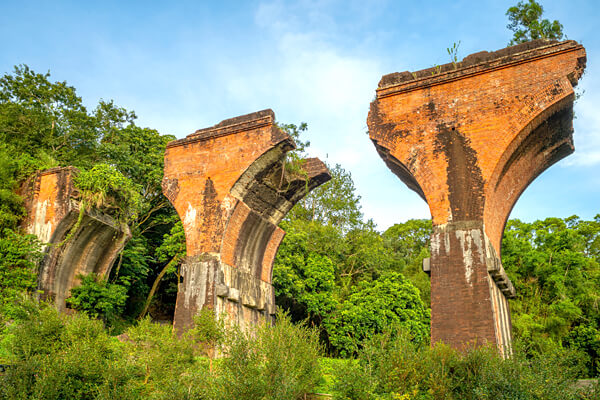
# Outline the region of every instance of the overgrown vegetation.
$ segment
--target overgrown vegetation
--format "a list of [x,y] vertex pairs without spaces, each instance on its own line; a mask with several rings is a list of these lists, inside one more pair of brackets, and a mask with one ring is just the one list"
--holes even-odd
[[107,164],[101,163],[95,165],[89,170],[78,173],[74,180],[74,186],[79,189],[82,208],[102,210],[115,217],[119,222],[126,223],[136,219],[141,208],[141,188],[137,187],[131,180],[126,177],[114,167]]
[[[174,137],[136,126],[136,114],[103,100],[89,112],[72,87],[22,66],[0,78],[0,364],[11,365],[0,377],[0,399],[141,399],[300,399],[308,392],[325,390],[342,399],[597,399],[600,393],[576,393],[572,379],[600,375],[600,214],[592,220],[550,218],[530,223],[509,220],[501,247],[504,266],[517,290],[517,298],[510,302],[516,342],[514,358],[502,361],[494,349],[483,348],[459,353],[443,345],[429,346],[430,300],[429,278],[421,270],[422,260],[429,256],[430,220],[412,220],[378,231],[372,221],[365,221],[350,173],[338,165],[330,167],[333,179],[309,193],[288,215],[281,225],[287,233],[275,260],[273,276],[277,304],[288,313],[278,315],[276,324],[247,331],[226,324],[207,309],[195,318],[196,328],[181,337],[174,336],[171,326],[151,322],[171,319],[179,280],[178,267],[186,252],[182,222],[161,191],[164,148]],[[21,182],[37,170],[70,165],[81,170],[75,181],[83,208],[105,211],[130,228],[132,237],[116,261],[108,281],[81,275],[81,285],[73,289],[67,304],[79,313],[68,316],[26,298],[36,294],[37,267],[42,255],[42,244],[33,236],[23,235],[18,226],[24,215],[22,199],[15,193]],[[512,44],[539,38],[562,38],[562,24],[541,19],[543,9],[535,0],[528,0],[508,9],[509,28],[515,32]],[[301,159],[308,144],[300,138],[307,125],[280,124],[299,145],[289,156],[280,177],[306,176]],[[456,67],[459,42],[446,50]],[[317,359],[323,355],[345,359]]]
[[500,357],[496,349],[483,347],[472,349],[462,353],[442,344],[437,344],[432,347],[416,343],[402,331],[393,335],[388,331],[371,338],[365,343],[356,360],[345,364],[338,370],[334,386],[335,399],[354,399],[358,400],[377,399],[442,399],[453,400],[508,399],[531,399],[560,400],[598,398],[598,390],[594,395],[593,389],[577,389],[573,384],[573,379],[580,374],[582,367],[578,353],[556,348],[551,352],[531,358],[523,357],[526,353],[517,349],[513,357],[505,360]]
[[[0,374],[0,399],[209,399],[213,400],[300,399],[314,388],[320,377],[318,358],[319,351],[318,338],[313,330],[294,324],[283,314],[278,315],[275,326],[263,325],[244,332],[235,327],[220,326],[216,337],[212,327],[207,333],[206,328],[215,324],[202,324],[179,339],[169,326],[154,323],[145,318],[136,326],[130,327],[118,340],[108,335],[101,322],[90,318],[84,314],[59,315],[54,308],[27,301],[22,306],[20,315],[1,342],[0,351],[10,366],[4,374]],[[205,339],[220,350],[222,356],[211,370],[203,353]]]
[[550,21],[547,19],[542,19],[542,15],[544,10],[541,4],[534,0],[521,1],[515,6],[509,8],[506,13],[510,22],[506,27],[515,33],[509,45],[513,45],[526,42],[537,39],[554,39],[561,40],[564,35],[562,30],[563,26],[558,20]]

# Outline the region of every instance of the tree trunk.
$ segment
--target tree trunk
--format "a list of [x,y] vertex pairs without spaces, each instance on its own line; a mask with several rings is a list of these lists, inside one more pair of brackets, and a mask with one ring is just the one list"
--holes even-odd
[[179,261],[178,256],[174,256],[169,263],[167,263],[156,278],[150,291],[148,295],[142,311],[139,315],[137,319],[142,319],[147,313],[152,299],[162,279],[168,270],[171,266]]

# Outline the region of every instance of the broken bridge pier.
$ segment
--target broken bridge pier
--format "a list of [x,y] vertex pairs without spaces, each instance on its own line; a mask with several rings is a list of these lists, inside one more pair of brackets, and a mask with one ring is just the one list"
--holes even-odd
[[36,235],[44,245],[44,257],[39,267],[38,278],[38,287],[44,300],[53,301],[58,309],[62,311],[66,309],[65,301],[70,295],[70,290],[80,283],[79,275],[95,274],[102,279],[108,278],[114,261],[131,236],[129,228],[102,211],[91,209],[81,211],[78,191],[73,184],[73,179],[79,171],[74,167],[57,167],[36,173],[24,182],[19,192],[23,197],[27,216],[21,223],[25,232]]
[[368,117],[369,135],[382,159],[397,176],[428,203],[432,216],[431,259],[423,263],[431,276],[431,342],[443,341],[457,348],[472,344],[494,343],[503,351],[510,351],[511,327],[508,299],[516,293],[502,266],[500,258],[502,236],[507,219],[519,196],[536,177],[553,164],[573,152],[572,128],[574,89],[586,65],[585,48],[573,41],[562,42],[538,40],[492,52],[475,53],[458,62],[415,72],[392,73],[381,78]]
[[302,166],[305,174],[285,171],[285,154],[296,147],[291,137],[276,125],[273,110],[264,110],[258,112],[226,120],[210,128],[202,129],[182,139],[169,143],[166,150],[163,192],[175,207],[183,223],[188,255],[182,265],[173,326],[180,332],[192,326],[194,316],[204,307],[213,309],[217,315],[226,314],[229,320],[245,326],[270,318],[275,312],[274,290],[271,283],[273,263],[277,250],[285,232],[277,226],[293,205],[314,188],[330,179],[328,168],[317,158],[306,159]]

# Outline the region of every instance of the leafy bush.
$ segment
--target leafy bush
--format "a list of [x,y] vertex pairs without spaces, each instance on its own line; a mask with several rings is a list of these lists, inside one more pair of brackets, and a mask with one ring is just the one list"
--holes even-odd
[[405,331],[410,333],[413,340],[418,343],[428,342],[430,312],[423,303],[418,290],[399,273],[389,273],[372,282],[363,281],[353,288],[350,295],[337,311],[325,321],[330,341],[335,348],[339,349],[342,356],[348,356],[354,354],[361,346],[364,340],[395,325],[402,326]]
[[10,339],[7,344],[10,356],[9,362],[11,365],[0,379],[0,399],[72,399],[97,398],[98,393],[107,390],[106,386],[110,383],[109,376],[114,375],[124,376],[123,371],[115,371],[116,361],[122,356],[106,333],[101,322],[89,319],[86,315],[63,316],[50,306],[36,306],[29,303],[24,309],[19,323],[10,327]]
[[565,400],[581,398],[574,386],[575,378],[583,367],[579,354],[570,351],[560,350],[530,359],[523,356],[525,352],[516,344],[515,355],[509,359],[502,359],[495,348],[480,347],[459,352],[443,344],[437,344],[433,347],[417,345],[405,334],[392,335],[388,333],[374,337],[365,344],[356,363],[348,364],[339,371],[335,387],[335,399],[446,399],[450,400],[509,399],[530,399]]
[[111,325],[124,309],[127,298],[127,287],[122,285],[114,284],[109,283],[93,274],[85,276],[78,276],[81,280],[81,285],[71,288],[71,296],[66,299],[66,303],[70,308],[87,313],[90,317],[99,318]]
[[40,243],[34,235],[20,235],[9,229],[5,229],[0,235],[0,331],[2,328],[2,320],[13,318],[15,311],[15,302],[22,296],[23,292],[31,292],[37,287],[37,263],[41,258]]
[[122,222],[126,222],[135,219],[141,207],[141,203],[140,188],[120,172],[113,166],[106,164],[96,164],[92,169],[80,172],[74,180],[74,184],[80,191],[82,201],[86,207],[95,207],[113,214],[116,218]]
[[242,331],[237,328],[229,329],[225,340],[224,357],[219,364],[218,381],[222,391],[219,395],[221,399],[253,400],[260,399],[268,400],[300,399],[315,388],[321,377],[318,358],[320,351],[317,333],[308,327],[293,324],[287,315],[280,313],[274,326],[263,324],[252,330]]
[[[15,321],[0,338],[0,353],[7,358],[2,361],[11,365],[4,374],[0,374],[0,399],[187,399],[233,400],[242,399],[301,399],[305,393],[312,391],[320,377],[318,361],[319,347],[315,332],[305,327],[293,325],[287,316],[280,316],[274,326],[265,324],[254,330],[242,332],[237,328],[218,329],[221,333],[215,334],[214,324],[206,323],[196,328],[195,335],[175,336],[171,326],[153,323],[145,318],[116,339],[108,336],[101,322],[90,318],[87,314],[61,315],[52,307],[30,301],[24,303]],[[198,356],[199,348],[197,340],[203,338],[218,341],[226,347],[212,372],[207,359]]]

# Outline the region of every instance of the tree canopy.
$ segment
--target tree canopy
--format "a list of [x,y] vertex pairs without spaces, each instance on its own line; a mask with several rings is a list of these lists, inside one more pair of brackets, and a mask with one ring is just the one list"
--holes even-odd
[[558,20],[550,21],[547,19],[542,19],[542,15],[544,10],[541,4],[534,0],[521,1],[515,6],[510,7],[506,13],[510,22],[506,27],[515,33],[508,45],[513,45],[537,39],[555,39],[559,40],[563,38],[563,26]]

